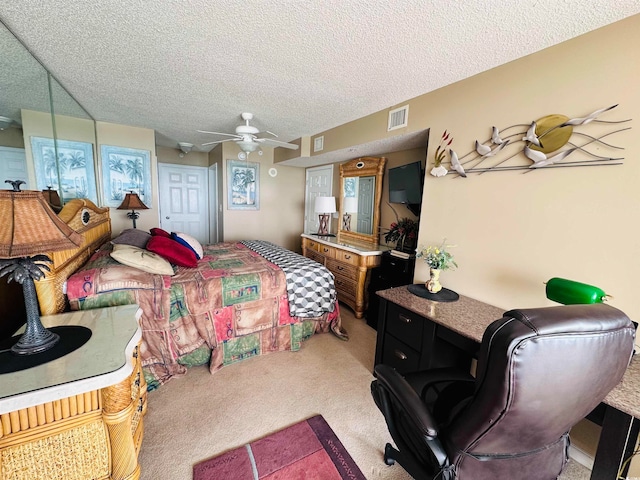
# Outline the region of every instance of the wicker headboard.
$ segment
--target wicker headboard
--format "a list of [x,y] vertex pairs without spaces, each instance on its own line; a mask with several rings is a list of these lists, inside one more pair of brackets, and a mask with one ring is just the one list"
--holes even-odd
[[83,237],[82,245],[75,249],[46,253],[54,261],[49,266],[51,271],[46,274],[45,278],[35,283],[41,314],[48,315],[62,312],[65,308],[65,297],[63,291],[63,284],[76,270],[84,264],[96,249],[111,238],[111,226],[109,208],[100,208],[88,199],[74,199],[66,203],[58,215],[62,220]]

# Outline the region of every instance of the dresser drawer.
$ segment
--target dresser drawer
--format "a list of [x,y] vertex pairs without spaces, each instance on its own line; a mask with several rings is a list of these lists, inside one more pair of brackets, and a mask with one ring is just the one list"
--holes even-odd
[[405,343],[417,351],[421,350],[424,319],[417,314],[396,305],[390,302],[388,309],[386,327],[386,331],[401,341]]
[[347,278],[356,279],[357,273],[357,267],[352,265],[343,263],[338,261],[334,259],[328,259],[326,263],[327,268],[333,273],[341,275]]
[[400,374],[411,372],[419,371],[420,353],[388,334],[386,334],[384,338],[384,350],[382,354],[382,363],[395,368]]
[[359,265],[360,256],[354,253],[348,251],[342,250],[336,250],[335,258],[340,261],[351,265],[355,266]]
[[334,272],[335,282],[334,280],[335,287],[339,293],[345,294],[355,299],[357,290],[357,285],[355,281]]
[[324,256],[328,258],[335,258],[335,252],[336,252],[334,248],[326,245],[320,244],[319,245],[318,251]]
[[304,239],[305,245],[307,249],[316,250],[314,251],[319,251],[320,243],[316,241],[308,239]]
[[317,252],[313,250],[307,250],[306,253],[306,257],[311,259],[319,263],[324,265],[325,261],[325,260],[324,256]]
[[339,290],[336,292],[338,292],[337,297],[340,302],[344,303],[349,306],[354,310],[355,310],[356,306],[356,301],[354,296],[352,295],[347,294]]

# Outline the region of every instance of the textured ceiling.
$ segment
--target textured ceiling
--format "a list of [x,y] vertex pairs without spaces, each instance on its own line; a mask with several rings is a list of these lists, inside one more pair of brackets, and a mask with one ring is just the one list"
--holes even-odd
[[[1,2],[0,18],[96,120],[155,129],[159,145],[177,147],[178,142],[192,142],[198,150],[210,150],[200,144],[221,138],[195,132],[199,129],[231,132],[241,123],[240,112],[254,112],[256,127],[277,133],[282,142],[313,135],[383,109],[640,12],[639,0],[507,0],[429,1],[333,0],[323,1],[277,0],[43,0],[36,2]],[[380,144],[350,148],[344,154],[376,151]],[[401,148],[397,141],[385,148]]]

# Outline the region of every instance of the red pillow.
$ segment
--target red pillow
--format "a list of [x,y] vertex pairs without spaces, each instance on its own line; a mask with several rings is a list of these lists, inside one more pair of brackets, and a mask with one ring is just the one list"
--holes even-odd
[[168,232],[160,228],[155,227],[150,229],[150,232],[152,236],[160,236],[164,237],[171,238],[171,234]]
[[146,246],[146,249],[159,255],[173,264],[181,266],[193,268],[197,266],[197,259],[194,251],[172,239],[160,235],[156,235],[151,237]]

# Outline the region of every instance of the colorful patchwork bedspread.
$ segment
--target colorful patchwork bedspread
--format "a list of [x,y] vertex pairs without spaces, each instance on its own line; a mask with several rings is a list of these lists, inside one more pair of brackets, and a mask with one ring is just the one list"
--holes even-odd
[[[140,351],[145,377],[151,390],[175,376],[186,374],[186,367],[208,363],[212,373],[227,365],[254,356],[284,350],[298,350],[302,341],[316,333],[331,331],[343,340],[347,338],[341,326],[339,309],[334,290],[333,299],[319,311],[315,302],[309,310],[313,316],[291,315],[285,271],[239,242],[205,246],[204,255],[196,268],[174,266],[175,276],[154,275],[119,263],[110,257],[111,244],[106,244],[93,255],[86,265],[67,280],[67,295],[72,309],[77,310],[138,303],[143,312],[141,323],[143,335]],[[329,291],[334,288],[332,283],[324,287]]]

